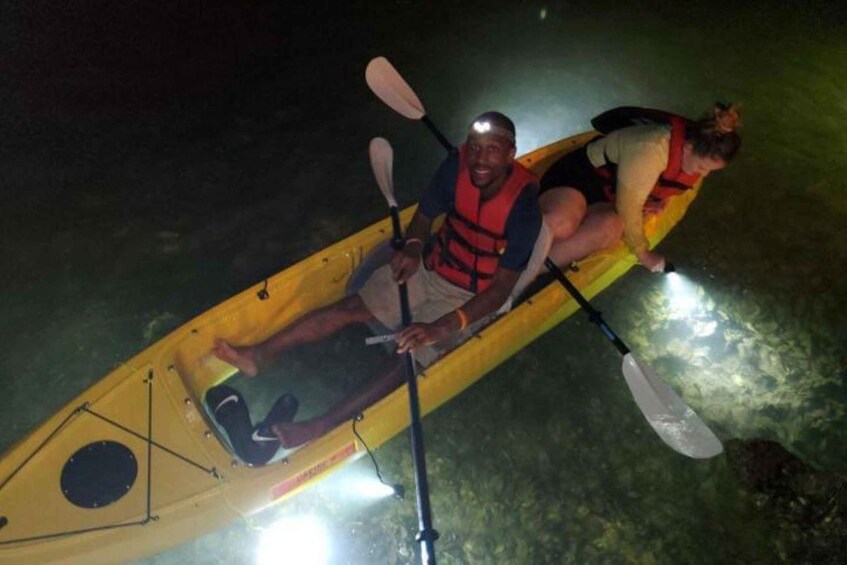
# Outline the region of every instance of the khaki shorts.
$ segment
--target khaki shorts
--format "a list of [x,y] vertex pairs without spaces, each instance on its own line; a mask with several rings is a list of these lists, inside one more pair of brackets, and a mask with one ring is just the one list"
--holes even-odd
[[[427,270],[422,264],[407,282],[410,311],[413,322],[432,322],[461,306],[473,297],[473,293],[448,282],[434,272]],[[384,265],[375,271],[359,292],[366,306],[376,319],[393,332],[401,327],[401,318],[398,286],[392,275],[390,265]],[[461,332],[435,344],[416,349],[413,354],[416,361],[424,367],[428,366],[447,351],[455,347],[470,336],[477,323]]]

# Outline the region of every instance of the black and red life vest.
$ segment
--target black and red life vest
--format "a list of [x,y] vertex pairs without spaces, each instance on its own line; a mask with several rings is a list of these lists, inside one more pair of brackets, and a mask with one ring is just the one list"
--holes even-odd
[[[626,127],[649,123],[660,123],[669,124],[671,128],[668,163],[648,197],[654,201],[660,201],[682,193],[694,186],[701,175],[685,173],[682,168],[682,160],[686,129],[689,122],[687,118],[664,111],[637,107],[621,107],[605,112],[591,120],[593,128],[604,134]],[[603,186],[608,199],[614,202],[615,196],[617,165],[607,160],[606,164],[595,169],[597,174],[609,182]]]
[[508,217],[518,197],[527,186],[538,183],[537,177],[521,164],[514,162],[509,176],[496,194],[485,201],[481,201],[481,190],[472,184],[466,158],[466,149],[463,144],[459,153],[459,166],[453,207],[446,215],[444,222],[436,235],[434,245],[426,260],[427,266],[449,282],[478,294],[489,287],[506,247],[505,230]]

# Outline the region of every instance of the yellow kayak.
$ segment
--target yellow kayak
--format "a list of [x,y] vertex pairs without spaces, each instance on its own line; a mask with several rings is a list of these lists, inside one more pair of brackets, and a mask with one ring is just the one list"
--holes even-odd
[[[157,553],[286,499],[365,452],[347,423],[325,436],[261,467],[250,467],[233,454],[203,407],[204,392],[235,374],[235,369],[209,355],[216,337],[235,343],[252,343],[265,338],[307,312],[343,297],[348,280],[372,249],[391,235],[390,219],[385,219],[315,254],[200,315],[115,369],[10,449],[0,461],[0,563],[111,563]],[[440,406],[579,308],[564,289],[554,282],[544,287],[422,373],[418,382],[423,414]],[[370,447],[379,446],[409,425],[408,396],[402,387],[368,409],[356,429]],[[632,267],[636,261],[622,243],[584,259],[570,279],[588,298],[596,294]],[[681,219],[700,187],[672,199],[660,214],[647,218],[645,229],[654,245]],[[589,141],[597,133],[589,132],[558,141],[519,158],[539,175],[556,159]],[[407,223],[414,210],[409,207],[401,215]]]

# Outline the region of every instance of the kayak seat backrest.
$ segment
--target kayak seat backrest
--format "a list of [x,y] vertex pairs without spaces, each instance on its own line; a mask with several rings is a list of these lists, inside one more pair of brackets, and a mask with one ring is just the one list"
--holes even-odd
[[502,314],[508,312],[512,306],[521,296],[527,288],[536,278],[540,274],[545,272],[544,261],[548,255],[553,241],[552,232],[546,223],[542,223],[541,230],[534,246],[532,254],[526,267],[520,276],[509,298],[503,306],[499,309],[498,314]]

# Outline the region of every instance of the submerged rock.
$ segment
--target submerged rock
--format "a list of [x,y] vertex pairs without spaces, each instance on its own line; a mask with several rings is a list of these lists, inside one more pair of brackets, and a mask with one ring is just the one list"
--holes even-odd
[[728,463],[746,490],[753,496],[760,511],[773,523],[774,531],[772,538],[783,558],[790,563],[841,563],[847,547],[847,473],[818,471],[775,442],[762,439],[749,440],[729,440],[725,445]]

